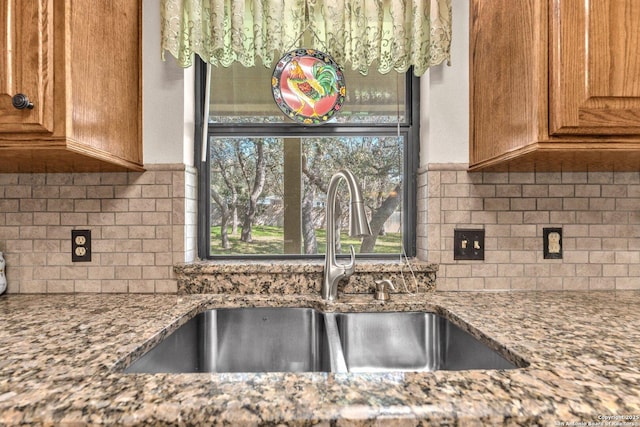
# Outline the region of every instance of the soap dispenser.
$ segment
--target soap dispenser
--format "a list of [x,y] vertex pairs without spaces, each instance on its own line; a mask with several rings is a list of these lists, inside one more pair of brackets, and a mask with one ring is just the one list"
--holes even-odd
[[0,254],[0,295],[4,293],[6,290],[7,286],[7,282],[5,272],[5,261],[3,257],[3,253],[1,251]]
[[374,299],[381,301],[388,301],[390,298],[389,288],[395,290],[395,289],[392,283],[389,279],[379,280],[375,281],[376,287],[374,294]]

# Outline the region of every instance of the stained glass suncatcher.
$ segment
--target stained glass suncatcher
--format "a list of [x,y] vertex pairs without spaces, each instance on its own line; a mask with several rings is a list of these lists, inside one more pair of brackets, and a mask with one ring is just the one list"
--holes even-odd
[[328,122],[340,111],[345,100],[346,90],[344,75],[337,64],[328,54],[312,49],[296,49],[285,54],[278,62],[273,72],[272,83],[272,90],[275,102],[284,113],[293,120],[305,125],[320,125]]

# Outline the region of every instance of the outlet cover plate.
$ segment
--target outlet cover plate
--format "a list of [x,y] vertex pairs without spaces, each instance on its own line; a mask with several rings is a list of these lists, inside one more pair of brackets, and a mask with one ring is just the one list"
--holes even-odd
[[483,229],[454,229],[454,260],[484,260],[485,230]]
[[91,230],[71,230],[71,239],[72,243],[71,247],[72,255],[72,262],[91,262]]
[[563,256],[562,251],[562,228],[543,228],[543,251],[544,259],[562,259]]

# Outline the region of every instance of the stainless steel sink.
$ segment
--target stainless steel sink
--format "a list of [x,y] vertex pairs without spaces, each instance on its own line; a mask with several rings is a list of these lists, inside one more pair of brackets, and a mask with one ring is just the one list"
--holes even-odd
[[124,370],[128,373],[265,372],[368,372],[491,369],[511,369],[517,367],[493,350],[443,317],[430,313],[412,312],[356,313],[326,313],[306,308],[228,308],[205,311],[194,317]]
[[387,312],[383,313],[339,313],[335,315],[345,362],[348,372],[409,371],[461,370],[476,369],[511,369],[517,367],[484,344],[446,319],[433,313],[411,312]]
[[131,365],[124,371],[128,373],[158,373],[233,372],[282,372],[327,371],[331,369],[327,348],[326,337],[322,313],[307,308],[231,308],[205,311],[190,320]]

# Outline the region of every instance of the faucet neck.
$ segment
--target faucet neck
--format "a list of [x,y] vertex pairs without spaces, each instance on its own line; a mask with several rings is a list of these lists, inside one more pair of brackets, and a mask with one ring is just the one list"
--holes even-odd
[[327,241],[325,257],[325,265],[323,277],[322,296],[324,300],[334,300],[337,296],[337,289],[338,283],[341,278],[350,276],[354,272],[355,262],[355,252],[353,246],[350,247],[351,261],[348,265],[339,265],[336,259],[335,246],[339,235],[336,231],[337,225],[335,215],[335,206],[337,198],[337,190],[341,179],[345,180],[348,186],[351,202],[349,206],[350,226],[350,236],[370,235],[371,231],[366,216],[363,199],[360,188],[354,175],[349,170],[345,169],[338,172],[332,176],[327,193],[326,218],[326,231]]

